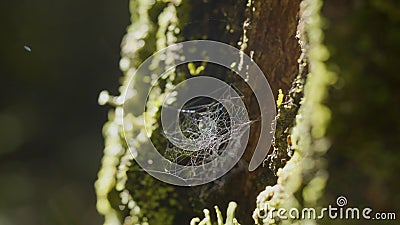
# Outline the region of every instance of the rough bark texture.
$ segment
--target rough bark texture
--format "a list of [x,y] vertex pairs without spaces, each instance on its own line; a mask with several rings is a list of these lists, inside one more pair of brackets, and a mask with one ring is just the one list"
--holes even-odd
[[[293,89],[297,86],[294,81],[299,72],[299,65],[298,61],[301,53],[301,48],[296,37],[299,14],[300,1],[249,1],[246,10],[246,16],[243,26],[243,35],[239,44],[240,49],[250,55],[263,71],[269,82],[273,92],[277,100],[279,91],[285,96],[285,106],[279,107],[277,122],[277,130],[274,143],[276,152],[280,149],[281,155],[275,160],[272,158],[274,166],[273,172],[284,165],[289,156],[287,154],[287,140],[296,115],[302,94],[298,94],[295,102],[292,101],[294,96],[289,94],[289,89],[294,93]],[[249,112],[250,116],[255,122],[252,127],[251,132],[252,139],[249,143],[244,157],[248,162],[251,158],[260,134],[260,124],[257,119],[260,114],[257,101],[252,94],[251,90],[244,88],[244,92],[250,109]],[[256,178],[268,173],[268,177],[273,177],[269,170],[260,170],[249,176],[249,183],[258,183]],[[263,185],[270,184],[276,180],[269,178]],[[307,72],[302,72],[300,79],[303,79]],[[266,148],[265,151],[271,151]],[[291,109],[292,113],[288,113]]]
[[[131,0],[132,23],[122,45],[121,69],[126,73],[121,88],[122,94],[130,77],[141,62],[154,52],[179,41],[195,39],[204,39],[217,40],[236,46],[249,54],[264,72],[277,98],[279,88],[286,96],[279,107],[279,114],[277,118],[277,134],[274,145],[274,153],[269,164],[275,172],[286,164],[292,150],[290,140],[290,135],[300,103],[307,69],[304,54],[300,61],[301,46],[296,38],[300,7],[299,1],[223,1],[184,1],[156,1],[152,3],[147,1]],[[123,139],[121,97],[113,97],[104,92],[100,96],[101,103],[109,103],[115,105],[116,109],[110,113],[110,121],[104,127],[106,146],[103,164],[96,186],[99,212],[105,216],[105,224],[188,224],[191,218],[201,213],[203,208],[211,208],[218,204],[224,212],[230,201],[238,202],[236,217],[243,224],[253,224],[251,214],[254,209],[257,194],[267,186],[276,184],[275,174],[266,166],[249,173],[246,168],[259,137],[260,128],[258,120],[259,109],[252,93],[243,81],[232,79],[232,75],[221,73],[220,78],[237,85],[244,96],[253,123],[251,129],[251,138],[242,161],[225,176],[215,182],[198,187],[187,188],[170,186],[153,178],[141,170],[132,158]],[[163,94],[167,83],[174,84],[183,78],[177,73],[164,80],[164,85],[156,86],[159,96]],[[156,125],[151,138],[159,145],[164,145],[165,142]],[[139,126],[124,134],[132,139],[139,133],[146,132]],[[159,107],[156,102],[157,96],[150,96],[148,107]],[[136,89],[139,95],[142,87],[147,84],[136,81]],[[156,109],[151,116],[155,126],[159,116]],[[230,220],[233,223],[233,212],[229,212]],[[134,117],[126,117],[125,120],[135,121]],[[136,150],[140,151],[140,139]],[[267,146],[264,151],[270,151]]]
[[298,73],[298,60],[301,51],[297,41],[296,36],[299,14],[300,1],[291,1],[287,0],[283,1],[272,0],[260,1],[252,1],[248,9],[248,16],[245,21],[244,29],[246,30],[247,41],[242,48],[247,53],[252,56],[267,77],[275,96],[279,95],[277,90],[282,89],[285,94],[287,94],[292,84],[293,80]]
[[284,167],[278,170],[278,180],[276,185],[267,187],[257,198],[257,207],[253,215],[255,224],[316,224],[316,220],[299,220],[293,219],[281,220],[277,217],[264,216],[269,213],[267,207],[272,208],[284,208],[287,210],[294,207],[300,210],[305,207],[312,207],[316,208],[320,203],[327,178],[327,174],[323,157],[328,149],[328,144],[325,137],[325,133],[330,117],[330,110],[322,103],[327,95],[328,87],[336,80],[336,75],[328,71],[324,62],[327,58],[327,52],[325,47],[322,43],[321,28],[321,20],[320,13],[321,1],[315,1],[307,0],[302,2],[301,13],[301,18],[299,26],[300,43],[302,44],[303,53],[300,68],[308,67],[310,73],[308,74],[307,81],[304,87],[304,98],[296,118],[296,123],[291,132],[291,142],[293,151],[293,155]]

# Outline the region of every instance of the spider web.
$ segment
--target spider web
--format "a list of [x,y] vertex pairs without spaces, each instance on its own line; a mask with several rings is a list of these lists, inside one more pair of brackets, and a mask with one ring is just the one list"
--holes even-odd
[[[179,126],[182,133],[186,138],[185,139],[173,138],[175,145],[170,141],[164,153],[165,158],[176,164],[167,165],[167,172],[173,175],[179,173],[175,165],[177,164],[194,168],[195,167],[204,165],[209,163],[213,163],[212,170],[217,169],[221,167],[220,163],[235,157],[239,154],[239,149],[241,146],[239,142],[240,138],[244,131],[244,127],[248,124],[247,117],[247,112],[246,108],[233,103],[234,98],[227,90],[222,100],[216,100],[208,98],[203,98],[192,101],[179,110]],[[224,151],[228,151],[228,157],[221,160],[215,161],[213,160],[221,156]],[[233,142],[233,148],[226,149],[229,142]],[[176,137],[173,132],[169,137]]]

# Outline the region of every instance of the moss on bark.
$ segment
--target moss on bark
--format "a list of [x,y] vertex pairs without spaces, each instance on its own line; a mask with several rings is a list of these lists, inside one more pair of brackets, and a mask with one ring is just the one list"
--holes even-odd
[[[305,12],[311,13],[309,17],[303,17],[307,37],[299,43],[296,37],[300,6],[300,1],[231,1],[227,2],[215,1],[157,1],[131,0],[130,6],[132,23],[122,43],[121,69],[124,73],[120,93],[124,93],[128,82],[137,67],[154,52],[178,41],[204,38],[221,41],[236,46],[249,54],[265,73],[276,95],[279,88],[286,94],[285,101],[280,105],[273,156],[269,166],[275,170],[284,166],[279,175],[278,185],[285,186],[294,165],[298,166],[293,179],[304,179],[304,188],[293,190],[293,181],[289,181],[288,188],[284,193],[303,192],[304,202],[313,202],[308,192],[320,188],[325,178],[318,165],[311,173],[311,177],[303,177],[307,171],[301,166],[311,160],[318,161],[322,153],[316,150],[317,146],[324,145],[323,135],[328,113],[321,103],[324,96],[307,94],[305,102],[298,114],[303,94],[303,88],[310,93],[315,89],[325,90],[329,76],[323,77],[319,74],[325,73],[323,59],[325,53],[320,43],[318,13],[319,1],[305,1]],[[251,173],[241,168],[241,163],[225,176],[214,183],[192,188],[170,186],[159,181],[142,171],[132,158],[123,138],[122,110],[123,98],[109,96],[107,92],[102,92],[99,102],[113,104],[116,108],[110,112],[109,122],[104,126],[105,148],[99,177],[95,184],[98,201],[97,206],[99,212],[105,216],[105,224],[187,224],[193,216],[200,214],[203,208],[210,208],[215,205],[226,206],[232,199],[238,203],[237,218],[245,224],[252,224],[251,214],[257,194],[267,185],[273,185],[277,182],[274,173],[267,167],[260,168]],[[179,74],[176,69],[156,87],[155,95],[150,95],[146,115],[152,128],[152,140],[158,145],[162,146],[166,144],[158,126],[160,105],[157,100],[167,87],[190,75],[190,70],[181,69]],[[242,162],[248,163],[258,139],[260,129],[257,120],[259,110],[254,97],[244,82],[234,79],[229,74],[223,73],[219,78],[234,83],[241,88],[250,113],[250,118],[254,120],[251,131],[252,136]],[[145,135],[143,124],[124,131],[126,136],[136,141],[135,150],[140,151],[140,135]],[[135,80],[135,89],[138,95],[144,94],[143,90],[149,85],[147,80]],[[123,118],[134,124],[143,116],[134,113]],[[308,65],[311,65],[311,77],[304,88],[305,77],[308,71]],[[309,157],[304,159],[302,153],[311,148]],[[290,141],[289,133],[293,133],[293,145]],[[298,119],[297,125],[293,128],[296,115]],[[309,134],[301,138],[299,132]],[[293,157],[285,167],[293,151]],[[303,53],[300,61],[298,61],[302,49]],[[315,110],[316,114],[308,113]],[[233,222],[232,215],[229,221]],[[205,71],[209,68],[207,64]]]

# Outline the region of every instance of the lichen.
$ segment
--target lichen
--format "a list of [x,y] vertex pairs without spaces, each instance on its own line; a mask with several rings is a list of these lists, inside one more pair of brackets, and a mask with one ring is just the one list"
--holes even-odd
[[[225,223],[223,222],[223,218],[222,214],[220,210],[217,205],[214,207],[216,214],[217,218],[217,222],[216,225],[240,225],[240,224],[235,217],[235,212],[237,205],[235,202],[230,202],[228,206],[226,216],[227,214]],[[204,209],[203,211],[204,215],[204,219],[200,220],[198,217],[194,218],[190,221],[190,225],[210,225],[214,224],[211,219],[209,210],[208,209]]]
[[[137,122],[144,116],[146,116],[151,126],[155,126],[158,114],[158,98],[175,78],[171,72],[161,85],[155,87],[154,94],[150,95],[146,115],[122,114],[122,106],[124,99],[123,93],[127,92],[127,96],[133,98],[137,95],[142,95],[144,89],[153,78],[140,80],[135,76],[135,93],[127,91],[128,83],[141,63],[154,52],[174,43],[178,40],[176,36],[180,31],[176,14],[176,8],[180,6],[180,1],[156,1],[136,0],[130,2],[131,20],[132,24],[128,28],[122,43],[120,67],[124,74],[119,96],[115,97],[108,96],[108,92],[102,92],[99,98],[99,103],[104,104],[109,103],[117,108],[110,111],[109,121],[104,127],[103,132],[105,139],[105,148],[101,168],[98,174],[98,179],[95,184],[97,199],[97,209],[105,218],[104,224],[171,224],[174,217],[174,210],[179,207],[178,201],[174,200],[174,187],[158,182],[145,173],[134,173],[141,169],[133,161],[132,153],[126,145],[124,138],[145,135],[145,128]],[[136,143],[132,151],[139,150],[141,138],[136,138]],[[123,118],[128,121],[136,126],[125,127],[122,123]],[[128,184],[128,179],[136,181]],[[157,186],[157,188],[148,189],[153,186]],[[157,19],[153,14],[159,15]]]
[[[222,180],[217,181],[220,186],[215,184],[191,189],[191,195],[187,194],[188,189],[182,189],[160,182],[141,170],[132,157],[132,153],[141,150],[142,139],[147,134],[141,121],[145,118],[148,126],[152,128],[149,132],[155,145],[164,147],[166,143],[159,126],[161,100],[166,92],[185,77],[177,70],[170,71],[152,90],[149,96],[145,114],[135,114],[134,105],[132,114],[122,115],[124,99],[122,95],[125,91],[133,103],[136,96],[145,94],[146,87],[155,82],[155,78],[150,76],[133,76],[139,65],[154,52],[179,41],[194,38],[220,39],[232,45],[238,44],[240,49],[245,50],[251,42],[258,41],[248,36],[251,29],[251,21],[259,16],[262,9],[256,9],[255,5],[260,6],[260,2],[248,1],[246,10],[249,16],[243,22],[242,30],[232,22],[235,18],[228,15],[244,15],[245,2],[236,2],[232,8],[216,10],[210,6],[220,6],[221,2],[215,1],[208,5],[212,10],[205,9],[201,17],[203,25],[214,21],[203,22],[216,15],[229,21],[219,27],[223,27],[222,37],[218,37],[219,33],[210,30],[209,26],[195,26],[187,24],[188,12],[184,11],[202,4],[193,2],[130,0],[131,24],[128,28],[122,43],[120,67],[124,74],[119,96],[111,96],[105,91],[100,94],[99,104],[110,104],[116,108],[110,111],[109,120],[104,127],[105,147],[102,163],[95,186],[98,201],[97,209],[105,218],[105,224],[161,224],[166,225],[184,221],[183,213],[199,212],[209,199],[208,204],[216,204],[218,198],[216,189],[226,188],[231,184],[239,184],[243,180],[226,182]],[[286,89],[287,95],[280,104],[273,153],[268,166],[278,174],[278,182],[274,187],[269,186],[257,198],[258,211],[267,200],[274,206],[309,205],[316,204],[326,179],[326,174],[323,169],[321,157],[326,149],[326,141],[323,137],[329,117],[329,110],[321,104],[326,87],[332,80],[333,74],[327,72],[323,62],[326,58],[326,51],[322,50],[319,10],[320,1],[305,0],[303,4],[305,9],[302,13],[306,31],[306,40],[300,39],[300,44],[303,49],[303,54],[299,62],[299,70],[290,90]],[[265,178],[268,174],[253,178],[246,174],[244,184],[232,191],[243,192],[251,196],[256,195],[255,191],[259,186],[252,183],[262,183],[265,187],[265,182],[276,181],[273,176]],[[208,70],[208,65],[187,64],[188,74],[195,77]],[[235,202],[228,205],[226,224],[239,224],[234,217]],[[212,224],[209,211],[204,209],[205,219],[192,219],[192,224]],[[223,224],[221,212],[216,208],[218,225]],[[130,151],[123,138],[128,138],[133,141]],[[239,164],[229,175],[240,173],[242,168]],[[127,90],[128,83],[133,78],[134,90]],[[314,167],[304,167],[312,162],[318,162]],[[172,64],[174,57],[169,55],[166,59]],[[156,59],[152,65],[155,71],[158,65]],[[257,223],[268,223],[272,221],[261,221],[255,217]],[[124,126],[123,119],[133,125]],[[263,59],[259,50],[257,59]],[[193,10],[194,15],[198,15],[199,11]],[[244,201],[251,201],[244,195]],[[250,51],[251,58],[256,53]],[[289,34],[284,37],[292,40]],[[308,75],[307,85],[303,86]],[[240,59],[235,65],[240,66]],[[306,172],[312,177],[305,177]],[[227,75],[221,79],[229,79]],[[302,200],[296,198],[300,195]],[[303,101],[303,90],[305,97]]]
[[325,106],[323,101],[326,98],[328,87],[334,83],[336,75],[327,69],[325,63],[328,57],[328,53],[325,47],[322,43],[323,39],[323,33],[321,27],[321,22],[320,9],[322,5],[322,1],[318,0],[304,0],[302,3],[301,13],[302,17],[300,23],[304,23],[304,39],[305,43],[303,52],[307,57],[309,72],[307,76],[307,81],[304,87],[304,97],[298,113],[296,117],[296,123],[291,132],[291,139],[293,155],[283,168],[279,169],[277,173],[278,177],[277,185],[271,186],[267,186],[265,190],[261,192],[257,198],[257,207],[253,214],[255,224],[316,224],[316,220],[281,220],[277,217],[269,218],[260,218],[260,214],[264,213],[265,207],[267,205],[274,208],[284,208],[288,210],[291,208],[313,207],[317,208],[322,195],[328,177],[325,168],[325,162],[323,157],[327,150],[329,145],[325,137],[325,133],[330,117],[330,110]]

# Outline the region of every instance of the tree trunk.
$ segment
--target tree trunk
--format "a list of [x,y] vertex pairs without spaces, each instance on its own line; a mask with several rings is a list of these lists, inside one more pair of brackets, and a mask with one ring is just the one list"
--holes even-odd
[[[282,172],[277,176],[285,177],[277,180],[276,172],[288,162],[299,167],[298,174],[300,181],[303,162],[298,160],[297,150],[293,148],[290,137],[303,95],[303,87],[308,70],[308,60],[307,53],[309,39],[305,30],[306,21],[317,18],[319,1],[282,1],[274,0],[234,1],[161,1],[131,0],[130,5],[132,23],[122,43],[122,53],[121,68],[125,75],[120,91],[123,93],[135,69],[151,54],[167,46],[181,41],[199,39],[215,40],[235,46],[251,56],[263,71],[270,84],[278,104],[278,112],[273,150],[265,165],[252,172],[247,172],[247,166],[243,170],[241,165],[248,164],[260,135],[259,108],[253,94],[244,81],[227,74],[218,75],[219,78],[236,85],[244,96],[252,123],[249,143],[241,162],[226,175],[215,182],[195,187],[178,187],[169,185],[155,179],[140,169],[133,159],[125,143],[124,136],[135,138],[134,132],[140,132],[140,127],[130,133],[122,134],[122,108],[120,98],[110,96],[104,91],[100,96],[101,103],[113,104],[117,109],[110,111],[110,121],[103,127],[106,145],[103,162],[96,185],[98,201],[97,207],[99,212],[105,216],[105,224],[188,224],[191,218],[200,215],[204,208],[211,208],[218,204],[224,212],[230,201],[235,201],[238,205],[235,217],[243,224],[266,222],[251,216],[256,206],[256,197],[268,184],[267,190],[269,198],[279,198],[279,193],[269,193],[270,186],[279,187],[291,186],[285,183],[289,179],[287,174]],[[309,133],[312,125],[306,114],[297,129],[297,140],[301,129]],[[166,145],[159,127],[155,127],[151,138],[159,145]],[[322,139],[321,135],[317,137],[312,136],[302,139],[298,145],[304,151],[315,138]],[[310,98],[303,111],[309,111],[314,107],[319,107],[320,98]],[[259,197],[267,195],[265,190],[258,197],[256,213],[267,199]],[[174,77],[165,79],[166,83],[175,84],[180,77],[177,73]],[[321,40],[314,38],[309,42],[319,47]],[[312,174],[321,179],[321,175],[317,175],[320,168],[313,168]],[[233,208],[231,204],[228,217],[233,220]],[[310,27],[318,31],[320,25],[311,23]],[[323,134],[325,124],[316,124]],[[319,87],[324,91],[326,81],[323,80]],[[156,87],[162,93],[166,85]],[[159,113],[154,115],[154,121],[159,121]],[[315,64],[319,64],[321,59],[314,57]],[[135,90],[141,94],[140,83]],[[319,154],[310,154],[310,160]],[[278,101],[279,93],[285,97]],[[327,121],[322,111],[322,121]],[[289,160],[293,153],[296,160]],[[304,184],[313,180],[308,178]],[[271,151],[267,145],[265,151]]]

